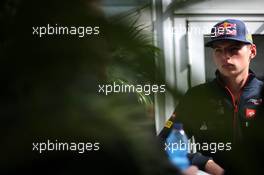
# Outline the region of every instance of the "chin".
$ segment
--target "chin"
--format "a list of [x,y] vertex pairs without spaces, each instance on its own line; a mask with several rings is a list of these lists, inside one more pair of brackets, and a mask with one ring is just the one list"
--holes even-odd
[[219,72],[224,76],[228,77],[237,76],[238,74],[238,72],[234,70],[228,70],[230,71],[226,70],[223,70]]

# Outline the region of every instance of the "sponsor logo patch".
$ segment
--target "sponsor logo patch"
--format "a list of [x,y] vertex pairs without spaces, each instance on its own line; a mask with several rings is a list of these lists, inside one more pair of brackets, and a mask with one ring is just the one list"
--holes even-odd
[[262,99],[249,99],[248,102],[249,103],[256,105],[258,105],[262,104]]
[[165,127],[167,128],[171,128],[171,127],[173,124],[173,122],[169,120],[165,123]]
[[254,109],[252,109],[246,108],[245,115],[246,113],[246,118],[249,119],[254,118],[256,114],[256,110]]

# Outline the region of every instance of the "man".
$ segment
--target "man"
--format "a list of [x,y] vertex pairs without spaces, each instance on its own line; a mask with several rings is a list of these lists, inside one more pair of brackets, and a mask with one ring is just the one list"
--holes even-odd
[[[210,41],[204,45],[213,49],[213,59],[217,68],[216,73],[216,78],[212,81],[189,89],[177,107],[173,117],[169,121],[183,123],[188,136],[194,136],[197,145],[196,146],[197,151],[202,152],[205,156],[196,157],[195,161],[201,167],[213,174],[221,174],[221,169],[217,168],[215,172],[211,170],[218,166],[215,164],[208,169],[209,163],[213,161],[208,161],[210,157],[222,167],[225,169],[225,174],[256,174],[261,167],[259,160],[257,147],[263,142],[263,136],[260,135],[262,126],[261,125],[263,117],[259,115],[259,109],[263,100],[261,95],[263,87],[263,82],[257,79],[254,74],[249,68],[250,62],[257,55],[256,46],[253,42],[252,37],[249,33],[243,21],[235,19],[228,19],[218,23],[212,28]],[[164,136],[168,128],[168,124],[160,135]]]

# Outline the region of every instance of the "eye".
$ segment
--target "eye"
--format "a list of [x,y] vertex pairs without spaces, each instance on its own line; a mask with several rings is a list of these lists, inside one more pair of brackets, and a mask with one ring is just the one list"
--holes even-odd
[[240,49],[240,47],[232,47],[228,49],[230,53],[234,53],[233,54],[237,53]]
[[219,53],[223,52],[222,51],[220,48],[216,48],[215,47],[214,52]]

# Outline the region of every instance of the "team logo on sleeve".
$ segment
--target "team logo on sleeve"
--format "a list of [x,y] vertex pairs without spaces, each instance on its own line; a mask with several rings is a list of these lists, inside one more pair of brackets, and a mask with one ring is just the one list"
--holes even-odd
[[208,130],[208,128],[205,121],[204,121],[200,127],[200,131],[201,130],[203,131]]

